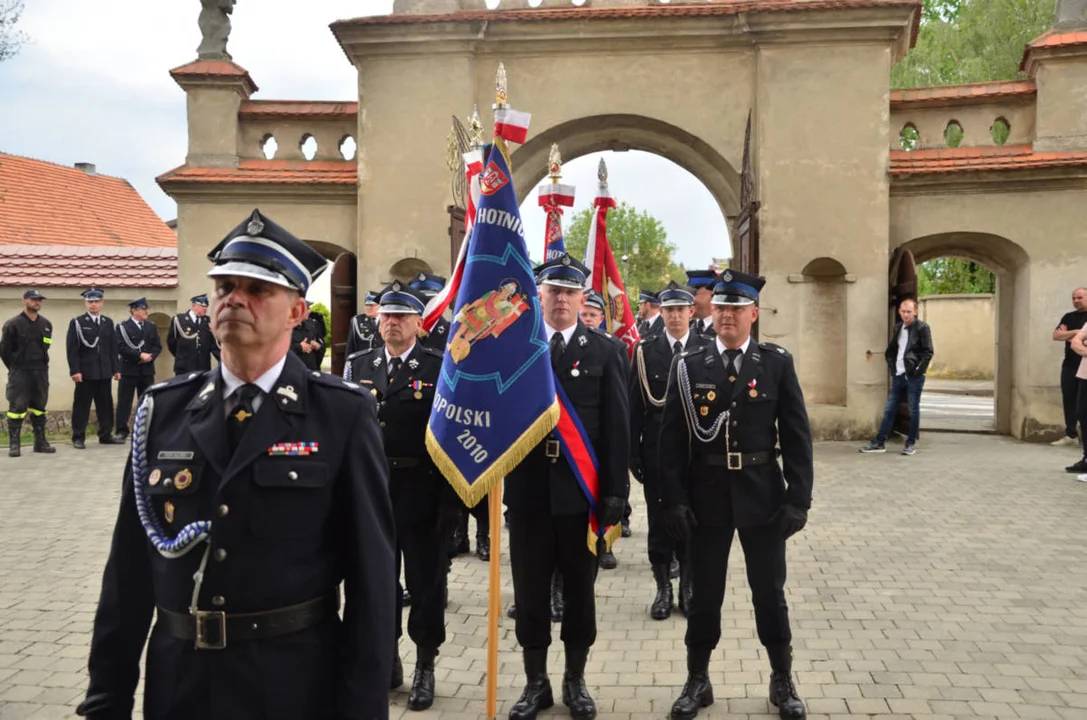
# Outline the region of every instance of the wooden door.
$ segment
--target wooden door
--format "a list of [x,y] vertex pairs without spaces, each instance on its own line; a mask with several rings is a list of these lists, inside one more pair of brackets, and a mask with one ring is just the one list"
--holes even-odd
[[347,340],[351,322],[358,311],[357,272],[357,259],[353,253],[346,252],[339,255],[333,263],[331,279],[331,319],[332,373],[342,376],[345,363]]
[[466,212],[464,208],[456,205],[451,205],[446,207],[450,218],[450,224],[448,230],[448,235],[450,239],[450,275],[455,265],[459,254],[460,248],[465,236],[465,216]]
[[[889,308],[888,341],[892,340],[891,335],[898,320],[898,307],[903,300],[910,299],[917,300],[918,286],[916,263],[911,251],[898,247],[891,256],[889,272]],[[910,416],[908,403],[904,401],[899,405],[894,426],[894,430],[904,436],[908,436]]]
[[759,275],[759,224],[758,211],[761,203],[756,199],[755,180],[751,160],[750,148],[751,134],[751,114],[749,110],[746,128],[741,173],[741,186],[740,211],[736,221],[735,228],[737,235],[737,248],[739,256],[734,266],[742,272],[757,276]]

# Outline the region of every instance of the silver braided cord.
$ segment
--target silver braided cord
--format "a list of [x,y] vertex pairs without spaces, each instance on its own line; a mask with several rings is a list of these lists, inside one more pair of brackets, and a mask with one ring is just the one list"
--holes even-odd
[[162,556],[168,559],[178,558],[185,555],[210,536],[212,521],[198,521],[191,523],[180,530],[174,538],[169,538],[163,529],[152,507],[148,492],[147,480],[149,473],[147,450],[149,430],[154,408],[154,398],[152,393],[146,393],[140,405],[134,422],[132,435],[132,474],[135,500],[139,519],[151,543]]
[[88,343],[83,333],[82,328],[78,321],[79,317],[71,321],[74,323],[77,336],[83,346],[89,349],[94,349],[98,345],[101,338],[100,334],[95,339],[94,343]]
[[643,353],[644,343],[639,343],[636,352],[636,360],[639,378],[641,384],[648,402],[655,407],[664,407],[666,397],[656,398],[651,394],[649,386]]
[[344,366],[343,379],[347,381],[352,381],[352,363],[350,360],[346,360]]
[[133,344],[126,331],[123,323],[118,325],[122,338],[128,347],[134,350],[142,350],[145,342],[142,338],[139,345]]
[[175,315],[173,321],[176,332],[185,340],[189,340],[198,339],[199,333],[199,324],[196,330],[190,334],[186,332],[180,323],[180,315]]
[[706,443],[714,441],[730,415],[730,411],[726,410],[718,415],[709,428],[704,428],[699,424],[691,395],[691,388],[685,359],[681,357],[677,362],[679,373],[678,377],[680,390],[683,402],[683,406],[689,427],[700,441]]

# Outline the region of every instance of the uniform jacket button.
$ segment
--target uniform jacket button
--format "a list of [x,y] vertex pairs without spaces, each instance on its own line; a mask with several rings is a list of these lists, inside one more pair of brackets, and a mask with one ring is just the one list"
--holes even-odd
[[218,607],[222,607],[226,601],[224,597],[220,595],[213,596],[211,601],[214,606]]
[[228,515],[229,511],[229,507],[225,504],[218,505],[217,513],[220,518],[224,517]]
[[380,427],[383,428],[386,426],[385,420],[380,422]]
[[738,422],[734,420],[732,421],[731,422],[731,427],[737,427],[738,423]]
[[290,471],[287,475],[288,479],[292,481],[297,481],[298,479],[298,473],[295,471]]
[[227,556],[227,551],[222,548],[218,548],[214,553],[214,559],[218,562],[224,562]]

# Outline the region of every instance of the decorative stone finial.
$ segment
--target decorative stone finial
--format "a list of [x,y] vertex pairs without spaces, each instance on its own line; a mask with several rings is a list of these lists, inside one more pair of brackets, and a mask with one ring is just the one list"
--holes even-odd
[[548,164],[549,176],[556,184],[561,177],[561,166],[562,164],[561,155],[557,144],[553,144],[550,150]]
[[606,188],[608,184],[608,172],[605,160],[601,157],[598,167],[598,173],[599,187]]
[[508,87],[507,76],[504,63],[500,62],[496,71],[495,88],[495,108],[503,108],[508,106],[508,100],[507,93]]
[[197,49],[199,60],[230,60],[232,56],[225,50],[231,28],[230,17],[236,0],[201,0],[202,9],[199,15],[198,24],[202,34],[202,40]]

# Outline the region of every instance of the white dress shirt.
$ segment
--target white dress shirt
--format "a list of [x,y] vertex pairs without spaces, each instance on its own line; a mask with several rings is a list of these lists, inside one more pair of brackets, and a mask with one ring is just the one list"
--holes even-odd
[[[253,384],[257,385],[262,391],[252,401],[254,414],[260,409],[264,396],[270,393],[280,376],[286,361],[286,354],[280,360],[255,380]],[[229,370],[224,363],[219,365],[223,381],[224,414],[228,414],[233,404],[230,398],[245,382]]]
[[553,328],[545,321],[544,323],[549,345],[555,332],[561,332],[565,344],[568,348],[573,335],[577,328],[577,324],[576,322],[567,329],[560,331]]
[[[740,354],[732,361],[738,374],[739,373],[743,364],[743,360],[751,341],[750,335],[741,346],[740,348]],[[716,338],[716,345],[719,356],[724,356],[726,349],[725,345],[721,342],[720,338]]]

